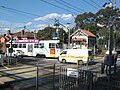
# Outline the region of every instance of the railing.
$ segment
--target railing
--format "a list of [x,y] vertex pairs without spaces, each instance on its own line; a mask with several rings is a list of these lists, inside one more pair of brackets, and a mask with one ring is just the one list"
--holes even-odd
[[120,70],[118,69],[116,74],[115,75],[111,75],[110,81],[110,83],[108,79],[109,79],[107,75],[105,73],[104,75],[99,72],[92,71],[86,70],[76,69],[68,68],[61,66],[61,67],[54,64],[46,64],[46,66],[44,65],[39,65],[38,63],[37,67],[37,71],[36,84],[36,90],[120,90]]

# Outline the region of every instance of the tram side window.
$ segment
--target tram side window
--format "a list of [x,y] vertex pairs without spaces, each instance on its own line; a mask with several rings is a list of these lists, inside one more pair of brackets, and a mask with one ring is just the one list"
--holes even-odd
[[62,48],[62,43],[57,43],[56,46],[56,48]]
[[56,48],[59,48],[59,46],[60,45],[56,44]]
[[40,48],[44,48],[44,43],[40,43]]
[[67,54],[67,51],[63,51],[60,55],[65,54]]
[[22,48],[22,44],[19,44],[18,48]]
[[38,44],[34,44],[34,48],[39,48],[39,45]]
[[26,44],[23,44],[23,48],[26,48]]
[[49,48],[55,48],[55,43],[49,43]]

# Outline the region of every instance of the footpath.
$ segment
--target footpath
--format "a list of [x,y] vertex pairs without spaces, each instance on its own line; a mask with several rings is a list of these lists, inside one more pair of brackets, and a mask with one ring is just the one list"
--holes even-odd
[[14,67],[12,66],[7,67],[9,66],[0,67],[0,90],[21,90],[26,89],[26,88],[35,86],[36,76],[36,67],[35,67],[28,65],[21,65],[19,66]]

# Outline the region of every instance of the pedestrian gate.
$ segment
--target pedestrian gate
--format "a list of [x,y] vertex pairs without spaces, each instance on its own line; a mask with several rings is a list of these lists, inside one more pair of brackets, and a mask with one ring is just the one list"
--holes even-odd
[[44,87],[44,90],[92,90],[93,82],[93,73],[90,71],[77,69],[62,67],[55,67],[55,63],[54,65],[45,65],[47,66],[41,65],[37,65],[37,71],[36,86],[36,90],[42,90]]
[[74,69],[66,68],[61,67],[60,69],[59,82],[59,90],[91,90],[92,88],[93,76],[91,71],[82,70],[78,69]]

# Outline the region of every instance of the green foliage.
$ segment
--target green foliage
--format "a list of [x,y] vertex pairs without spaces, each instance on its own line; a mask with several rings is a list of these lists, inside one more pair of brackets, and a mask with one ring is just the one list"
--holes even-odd
[[91,32],[96,35],[96,33],[95,26],[92,24],[86,24],[84,28],[85,29]]
[[[41,40],[49,40],[53,39],[54,35],[54,32],[56,32],[56,28],[51,27],[47,27],[42,30],[39,30],[37,34],[37,38]],[[66,41],[68,37],[68,34],[62,29],[64,28],[59,28],[59,39],[63,42],[68,42]]]
[[[104,45],[108,43],[109,37],[109,26],[108,28],[109,23],[113,22],[114,26],[115,25],[115,23],[117,27],[116,29],[120,31],[120,19],[116,19],[116,22],[117,23],[114,22],[115,18],[114,20],[110,20],[114,18],[112,17],[118,17],[120,13],[120,10],[118,9],[107,8],[99,10],[97,13],[93,13],[95,14],[88,12],[90,13],[85,13],[78,15],[77,16],[75,20],[76,24],[76,29],[79,28],[88,30],[97,36],[99,36],[96,38],[99,38],[98,43],[100,45]],[[119,41],[120,35],[120,34],[116,33],[119,35],[116,35],[116,40],[117,38],[116,42],[117,44],[115,45],[120,45]],[[100,27],[95,24],[99,23],[103,25],[105,25],[105,27]]]
[[41,40],[49,40],[53,38],[53,33],[55,32],[55,28],[49,27],[44,28],[43,30],[39,30],[37,34],[37,38],[39,38]]

